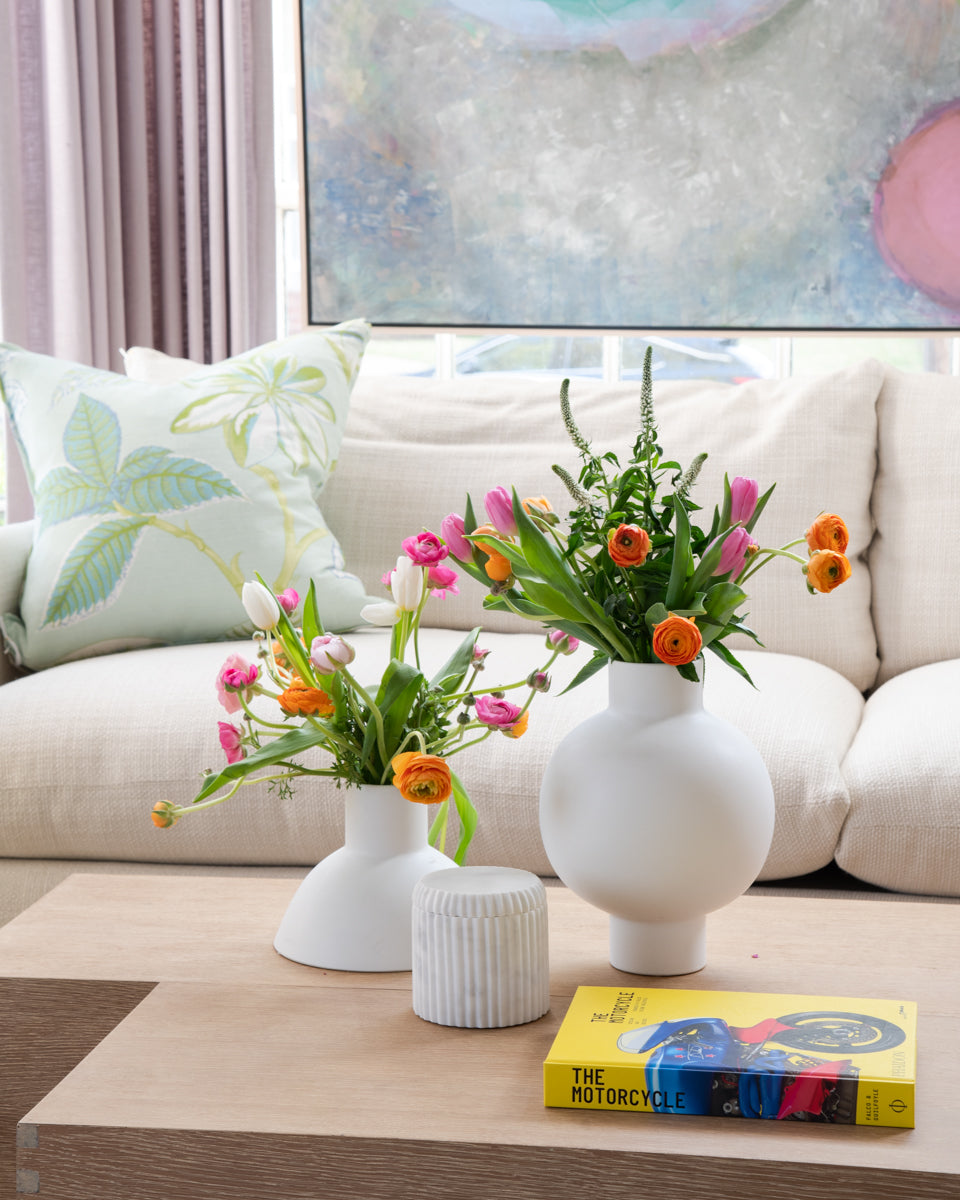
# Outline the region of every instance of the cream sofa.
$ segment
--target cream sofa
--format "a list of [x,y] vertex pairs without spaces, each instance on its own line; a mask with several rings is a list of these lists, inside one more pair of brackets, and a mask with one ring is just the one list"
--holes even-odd
[[[871,361],[827,377],[742,384],[663,383],[655,391],[662,446],[684,465],[701,449],[710,453],[693,496],[710,514],[725,472],[779,485],[757,529],[763,545],[783,545],[824,509],[840,513],[850,527],[853,578],[830,596],[808,594],[798,567],[784,559],[765,568],[751,588],[750,621],[766,645],[741,652],[757,689],[708,655],[705,703],[749,734],[766,760],[775,788],[778,819],[762,881],[806,875],[834,861],[858,880],[898,892],[960,897],[960,621],[956,618],[956,548],[960,542],[960,379],[898,372]],[[192,798],[201,768],[221,762],[213,679],[233,643],[163,646],[86,659],[19,676],[7,662],[0,665],[0,917],[8,918],[72,870],[239,871],[298,875],[341,843],[341,796],[325,779],[300,783],[293,798],[281,801],[255,789],[164,831],[153,827],[148,813],[156,800]],[[498,484],[516,485],[521,494],[545,494],[562,511],[564,492],[550,465],[578,466],[559,419],[557,383],[504,378],[439,380],[366,378],[360,373],[336,470],[319,501],[350,568],[375,594],[404,537],[425,527],[437,530],[443,515]],[[537,790],[543,766],[561,733],[605,703],[604,674],[566,695],[557,694],[587,653],[558,661],[553,692],[537,699],[523,739],[493,738],[458,765],[481,817],[469,860],[551,872],[538,832]],[[543,662],[543,631],[517,618],[482,611],[483,588],[462,577],[460,596],[430,603],[424,655],[438,661],[467,628],[483,623],[491,677],[515,676]],[[598,449],[624,450],[632,442],[638,410],[638,387],[575,380],[570,395],[582,428]],[[30,523],[0,528],[0,612],[14,610],[31,545]],[[388,643],[382,630],[357,632],[358,672],[379,673]]]

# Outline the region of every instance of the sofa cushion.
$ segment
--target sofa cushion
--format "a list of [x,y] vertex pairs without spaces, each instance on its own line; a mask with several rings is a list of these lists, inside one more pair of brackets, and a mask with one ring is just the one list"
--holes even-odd
[[0,385],[30,475],[37,517],[19,610],[2,618],[7,647],[15,661],[33,669],[95,653],[151,644],[219,639],[249,625],[238,595],[243,581],[258,572],[279,589],[291,585],[303,591],[310,576],[317,581],[324,616],[331,629],[356,625],[366,592],[357,578],[344,573],[340,548],[324,524],[316,499],[337,458],[350,395],[370,327],[358,320],[327,331],[311,330],[195,371],[178,383],[146,383],[7,346],[0,351]]
[[860,879],[886,888],[923,894],[960,896],[960,740],[957,736],[957,697],[960,692],[960,658],[908,670],[883,684],[868,699],[859,731],[842,766],[850,797],[850,811],[841,834],[836,859],[841,868]]
[[955,611],[957,586],[952,567],[952,549],[960,543],[960,505],[957,501],[957,480],[960,475],[960,378],[936,374],[906,373],[888,366],[878,401],[878,468],[873,508],[876,534],[868,556],[874,586],[873,610],[880,655],[879,684],[911,668],[960,656],[960,623],[945,616]]
[[[197,793],[201,768],[223,765],[216,723],[226,717],[215,696],[214,679],[228,652],[253,653],[252,643],[154,648],[70,663],[0,687],[0,855],[10,857],[111,859],[117,861],[312,865],[342,842],[342,796],[330,779],[295,780],[293,798],[279,801],[263,787],[249,786],[221,806],[182,818],[172,829],[158,830],[150,821],[150,807],[161,798],[185,804]],[[743,657],[759,686],[757,691],[720,663],[710,660],[705,691],[707,707],[741,727],[754,741],[771,771],[777,803],[776,832],[763,878],[786,877],[829,863],[848,804],[840,768],[862,708],[862,697],[850,683],[819,663],[749,650]],[[553,873],[539,835],[538,794],[544,768],[561,735],[606,703],[606,680],[602,673],[566,695],[557,694],[586,657],[583,650],[554,664],[554,690],[534,701],[528,730],[519,741],[498,735],[457,757],[456,767],[481,816],[468,861]],[[484,633],[479,644],[491,650],[484,679],[487,686],[526,674],[545,661],[544,638],[527,627],[522,634]],[[382,672],[389,643],[388,631],[370,629],[349,636],[358,653],[352,669],[360,681],[373,681]],[[421,651],[426,668],[439,666],[463,636],[458,630],[422,630]],[[51,721],[51,693],[69,720]],[[144,697],[149,686],[149,702],[130,703],[130,696]]]
[[[854,577],[831,595],[809,595],[798,565],[785,560],[772,562],[750,581],[749,623],[770,650],[809,657],[842,673],[862,691],[876,675],[877,655],[870,612],[871,586],[863,556],[872,535],[870,500],[875,464],[875,402],[883,376],[879,363],[871,362],[818,379],[758,380],[738,386],[668,381],[654,387],[663,452],[685,466],[704,449],[710,454],[693,493],[707,524],[721,498],[723,474],[755,476],[763,489],[776,480],[777,488],[755,530],[764,546],[778,547],[799,537],[822,509],[838,512],[849,526]],[[558,512],[568,511],[567,493],[550,468],[556,462],[577,473],[580,461],[561,424],[557,381],[458,378],[452,381],[360,377],[355,391],[338,469],[325,494],[325,510],[352,566],[373,591],[403,537],[425,527],[436,531],[448,511],[462,512],[468,490],[479,508],[486,491],[498,485],[515,485],[521,495],[546,494]],[[613,449],[625,459],[638,427],[639,385],[575,380],[570,389],[575,418],[597,450]],[[463,578],[460,596],[449,599],[429,620],[445,626],[467,628],[477,623],[496,630],[523,629],[523,619],[482,610],[483,588]]]

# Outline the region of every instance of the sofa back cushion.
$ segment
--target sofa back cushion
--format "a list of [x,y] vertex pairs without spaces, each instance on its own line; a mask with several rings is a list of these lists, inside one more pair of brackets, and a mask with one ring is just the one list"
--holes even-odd
[[874,584],[873,608],[880,656],[879,684],[909,669],[960,656],[960,625],[953,617],[957,603],[957,581],[952,569],[952,551],[960,542],[960,503],[957,499],[957,480],[960,476],[960,378],[935,374],[907,373],[888,367],[878,402],[878,468],[873,509],[876,532],[868,557]]
[[[655,403],[663,452],[685,466],[703,449],[710,453],[693,493],[707,525],[722,496],[723,473],[757,477],[762,490],[776,480],[777,488],[755,531],[764,546],[777,547],[799,537],[822,509],[840,513],[849,526],[854,577],[834,594],[809,596],[799,565],[787,560],[772,562],[750,581],[749,623],[770,650],[806,656],[836,669],[863,691],[874,682],[878,657],[870,613],[870,579],[862,557],[872,534],[869,505],[875,465],[876,399],[884,375],[879,363],[871,362],[814,380],[759,380],[740,385],[669,381],[655,386]],[[448,511],[463,513],[466,492],[471,494],[480,517],[484,493],[497,485],[515,486],[521,496],[544,494],[563,515],[571,507],[563,485],[550,469],[555,462],[577,475],[580,462],[559,418],[559,380],[461,378],[451,381],[360,376],[355,390],[338,466],[324,493],[325,512],[349,565],[372,592],[395,560],[403,538],[425,527],[436,532]],[[625,464],[638,426],[640,384],[611,384],[575,379],[570,394],[575,419],[597,450],[613,449]],[[530,630],[522,618],[482,610],[483,587],[461,575],[459,596],[430,601],[424,623],[447,627]]]

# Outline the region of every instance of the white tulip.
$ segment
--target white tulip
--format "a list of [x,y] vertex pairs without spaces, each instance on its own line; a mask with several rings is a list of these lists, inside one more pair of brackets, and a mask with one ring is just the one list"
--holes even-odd
[[391,591],[397,607],[403,611],[415,612],[419,606],[423,589],[423,569],[404,554],[397,558],[396,569],[391,573],[390,582]]
[[391,601],[383,601],[369,604],[363,607],[360,612],[360,616],[368,623],[379,626],[392,626],[399,620],[400,611],[396,604]]
[[280,607],[273,593],[259,581],[248,581],[243,584],[241,597],[244,608],[256,628],[266,631],[271,631],[276,627],[280,616]]

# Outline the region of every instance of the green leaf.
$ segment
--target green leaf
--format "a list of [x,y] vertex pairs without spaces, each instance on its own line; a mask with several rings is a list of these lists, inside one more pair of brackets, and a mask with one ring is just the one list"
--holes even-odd
[[451,771],[451,778],[453,790],[453,795],[461,827],[461,836],[456,850],[453,857],[458,866],[462,866],[466,857],[467,850],[474,834],[478,821],[477,813],[462,783],[457,775]]
[[731,581],[727,581],[716,584],[708,590],[704,597],[703,606],[710,620],[725,626],[735,612],[737,608],[747,600],[747,593],[739,586]]
[[140,533],[147,522],[144,518],[125,518],[102,522],[84,536],[67,557],[50,600],[43,625],[71,623],[87,613],[107,603],[126,574]]
[[773,484],[759,499],[750,520],[746,523],[745,527],[748,532],[752,532],[775,488],[776,484]]
[[227,783],[243,777],[261,767],[269,766],[292,758],[308,749],[323,743],[326,735],[324,730],[308,723],[301,727],[291,729],[237,762],[230,764],[217,774],[210,776],[192,802],[197,803],[211,796]]
[[708,649],[710,650],[740,674],[751,686],[756,687],[747,671],[739,661],[727,647],[720,641],[714,641],[709,644]]
[[207,464],[193,459],[168,457],[137,472],[135,463],[126,475],[126,492],[123,498],[125,506],[137,512],[147,514],[191,508],[209,501],[231,496],[239,497],[242,493],[231,480]]
[[[292,623],[282,607],[279,607],[279,617],[276,629],[280,640],[289,659],[296,672],[305,683],[315,687],[317,682],[316,674],[308,655]],[[255,578],[275,596],[275,590],[257,573]]]
[[478,625],[467,635],[445,663],[429,682],[430,687],[438,687],[447,695],[451,695],[459,689],[473,660],[473,652],[481,629]]
[[311,579],[308,590],[307,596],[302,605],[303,642],[307,648],[311,647],[314,638],[324,633],[317,604],[315,582]]
[[675,526],[674,554],[665,602],[668,609],[672,611],[683,603],[688,575],[692,567],[689,520],[682,502],[675,498],[674,506]]
[[[393,756],[402,739],[410,712],[422,689],[424,677],[415,667],[393,657],[384,672],[375,700],[376,707],[380,711],[384,728],[385,766]],[[365,735],[361,763],[366,764],[376,745],[376,723],[371,719],[368,723]]]
[[610,660],[607,655],[600,653],[593,656],[578,672],[570,683],[558,694],[562,695],[572,690],[600,671]]
[[116,473],[121,441],[120,425],[115,413],[109,407],[87,395],[81,395],[64,431],[63,442],[65,457],[92,485],[109,487]]
[[657,602],[646,610],[644,617],[647,627],[652,631],[656,625],[658,625],[668,618],[669,612],[665,604],[661,602]]
[[41,532],[50,526],[80,515],[113,511],[113,507],[108,489],[99,484],[94,484],[72,467],[63,466],[52,469],[41,481],[35,494],[35,505]]

